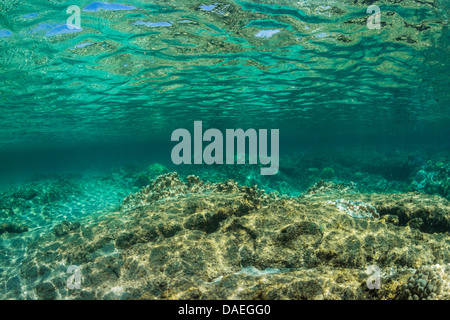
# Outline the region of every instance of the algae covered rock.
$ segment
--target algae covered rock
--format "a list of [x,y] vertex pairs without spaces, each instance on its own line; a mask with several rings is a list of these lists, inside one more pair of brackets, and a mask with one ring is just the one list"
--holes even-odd
[[314,184],[306,190],[305,194],[308,196],[316,194],[334,193],[339,192],[337,193],[346,192],[358,192],[358,190],[355,184],[351,182],[336,182],[320,180]]
[[329,167],[325,167],[327,168],[323,168],[320,175],[321,175],[322,178],[326,179],[330,179],[334,177],[335,173],[334,169]]
[[80,228],[80,222],[76,221],[75,222],[63,221],[63,222],[59,224],[54,227],[54,232],[57,237],[60,237],[69,233],[69,232],[77,229]]
[[407,225],[427,233],[433,233],[450,232],[450,203],[446,200],[438,196],[427,196],[417,193],[410,193],[403,196],[386,196],[385,199],[378,201],[377,205],[380,215],[390,215],[397,216],[399,220],[399,225]]
[[31,200],[37,196],[38,194],[38,193],[35,189],[31,188],[21,188],[16,192],[15,192],[14,196],[21,199],[27,200]]
[[152,180],[159,176],[169,172],[169,170],[164,166],[160,164],[156,163],[150,165],[142,171],[134,175],[134,185],[139,186],[137,187],[142,187],[146,186],[150,184]]
[[[422,215],[425,225],[439,218],[438,211],[444,216],[449,204],[444,199],[422,194],[366,194],[357,192],[345,185],[322,183],[326,191],[312,193],[303,197],[289,197],[266,193],[256,187],[242,186],[231,180],[210,184],[193,175],[183,180],[176,172],[159,176],[138,192],[127,196],[119,210],[94,218],[85,218],[78,223],[66,221],[55,227],[53,233],[44,235],[28,247],[26,256],[20,266],[20,284],[41,299],[318,299],[400,299],[419,298],[440,299],[448,293],[446,276],[441,269],[426,270],[430,266],[450,264],[450,239],[448,234],[408,226],[407,222],[416,219],[406,214]],[[69,264],[81,267],[82,290],[70,291],[61,284],[61,274]],[[381,289],[370,289],[367,284],[371,277],[367,271],[370,266],[378,267]],[[429,209],[426,216],[423,211],[425,203]]]
[[0,226],[0,234],[7,232],[10,233],[23,233],[28,231],[28,227],[25,225],[19,225],[11,223],[1,223]]
[[57,294],[54,286],[49,282],[44,282],[36,286],[35,290],[38,297],[43,300],[54,300],[57,298]]
[[335,201],[329,201],[328,203],[336,206],[338,210],[346,213],[352,217],[359,218],[371,218],[378,219],[380,216],[375,208],[372,204],[359,201],[339,199]]

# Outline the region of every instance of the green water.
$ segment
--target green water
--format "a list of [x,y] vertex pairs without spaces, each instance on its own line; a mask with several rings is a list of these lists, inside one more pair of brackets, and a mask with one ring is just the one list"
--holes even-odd
[[[449,115],[448,76],[448,5],[445,1],[426,4],[409,0],[401,3],[352,1],[307,1],[219,2],[181,1],[149,2],[129,1],[137,10],[83,12],[89,1],[35,1],[27,3],[9,0],[1,4],[1,27],[12,32],[11,36],[1,38],[1,99],[2,107],[1,146],[5,148],[62,146],[71,144],[166,140],[169,133],[178,127],[192,127],[193,120],[201,120],[219,128],[283,128],[282,137],[332,136],[339,132],[349,140],[362,134],[378,137],[434,135],[430,140],[447,134]],[[50,36],[45,36],[52,26],[64,24],[69,16],[65,11],[69,5],[78,5],[81,10],[81,32]],[[381,11],[381,29],[369,29],[366,25],[368,4],[379,4]],[[135,24],[139,21],[152,23],[170,22],[170,26],[153,27]],[[277,30],[276,34],[256,37],[263,30]],[[38,18],[22,18],[29,13],[38,13]],[[74,47],[89,43],[84,48]]]

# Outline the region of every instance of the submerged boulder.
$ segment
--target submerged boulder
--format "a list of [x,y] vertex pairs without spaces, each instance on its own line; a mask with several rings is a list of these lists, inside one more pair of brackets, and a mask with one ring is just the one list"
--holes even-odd
[[31,188],[21,188],[13,195],[17,198],[18,198],[26,200],[31,200],[37,196],[38,194],[38,193],[35,189]]
[[11,233],[23,233],[28,231],[28,227],[25,225],[19,225],[11,223],[1,223],[0,226],[0,234],[2,234],[6,232]]
[[59,224],[54,227],[54,232],[57,237],[60,237],[67,234],[72,231],[80,228],[80,222],[76,221],[75,222],[63,221],[63,222]]
[[[422,194],[368,194],[358,193],[344,185],[301,197],[289,197],[266,193],[256,187],[241,186],[232,180],[216,183],[206,183],[193,175],[183,181],[175,172],[158,177],[137,193],[129,195],[118,210],[94,218],[88,217],[78,223],[65,221],[55,227],[54,232],[41,237],[28,247],[26,255],[20,266],[20,273],[30,275],[20,280],[22,286],[30,292],[35,290],[36,298],[84,299],[88,291],[92,299],[351,299],[442,299],[448,296],[448,286],[436,275],[442,271],[430,271],[425,283],[421,279],[430,266],[446,266],[450,264],[449,233],[430,232],[425,227],[414,228],[406,222],[420,217],[425,225],[439,219],[438,211],[447,220],[449,204],[445,199]],[[82,279],[82,290],[72,291],[59,284],[61,266],[76,265],[80,267]],[[371,289],[367,284],[370,279],[369,267],[378,267],[381,289]],[[32,271],[37,261],[45,273]],[[423,207],[426,202],[429,209],[426,220]],[[37,290],[36,283],[42,283]]]

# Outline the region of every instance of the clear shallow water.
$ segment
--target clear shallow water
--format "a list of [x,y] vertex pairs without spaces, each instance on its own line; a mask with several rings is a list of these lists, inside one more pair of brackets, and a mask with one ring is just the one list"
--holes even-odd
[[[71,221],[114,210],[129,193],[137,191],[157,175],[144,168],[157,161],[182,175],[197,174],[205,180],[220,181],[232,178],[245,185],[258,185],[267,190],[298,196],[320,179],[355,182],[365,192],[400,192],[417,191],[449,197],[450,193],[444,183],[450,181],[449,149],[450,119],[448,1],[269,1],[130,1],[116,4],[87,1],[24,1],[4,0],[0,5],[0,183],[3,199],[22,199],[10,193],[21,187],[38,189],[37,198],[4,206],[13,209],[15,216],[2,212],[2,222],[26,224],[29,230],[23,238],[8,235],[2,238],[3,264],[14,275],[28,245],[64,220]],[[203,128],[234,129],[280,129],[280,174],[274,177],[261,177],[251,168],[192,166],[175,167],[171,163],[171,133],[179,127],[192,131],[194,120],[203,121]],[[76,174],[67,196],[47,201],[48,192],[67,172]],[[368,7],[371,3],[381,7],[381,29],[369,29],[366,24]],[[75,29],[67,27],[67,8],[72,5],[81,8],[81,26]],[[135,169],[120,167],[130,163],[137,164]],[[333,168],[333,175],[327,176],[325,168]],[[54,189],[65,190],[65,184]]]

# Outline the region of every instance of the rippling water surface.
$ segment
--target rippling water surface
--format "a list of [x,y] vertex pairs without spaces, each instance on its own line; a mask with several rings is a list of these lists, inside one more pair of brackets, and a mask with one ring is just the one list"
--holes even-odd
[[[25,1],[5,0],[0,5],[0,106],[0,144],[5,148],[60,146],[71,144],[161,140],[170,142],[170,132],[179,127],[191,128],[194,120],[203,120],[206,126],[222,128],[254,127],[283,128],[282,137],[297,138],[331,137],[339,133],[350,139],[367,134],[374,137],[419,136],[429,135],[431,140],[448,133],[448,123],[450,119],[448,85],[449,61],[448,5],[446,1],[233,1],[130,1],[118,4],[83,1]],[[366,24],[369,14],[365,11],[373,3],[381,8],[381,29],[369,29]],[[68,29],[66,8],[76,4],[81,10],[81,29]]]

